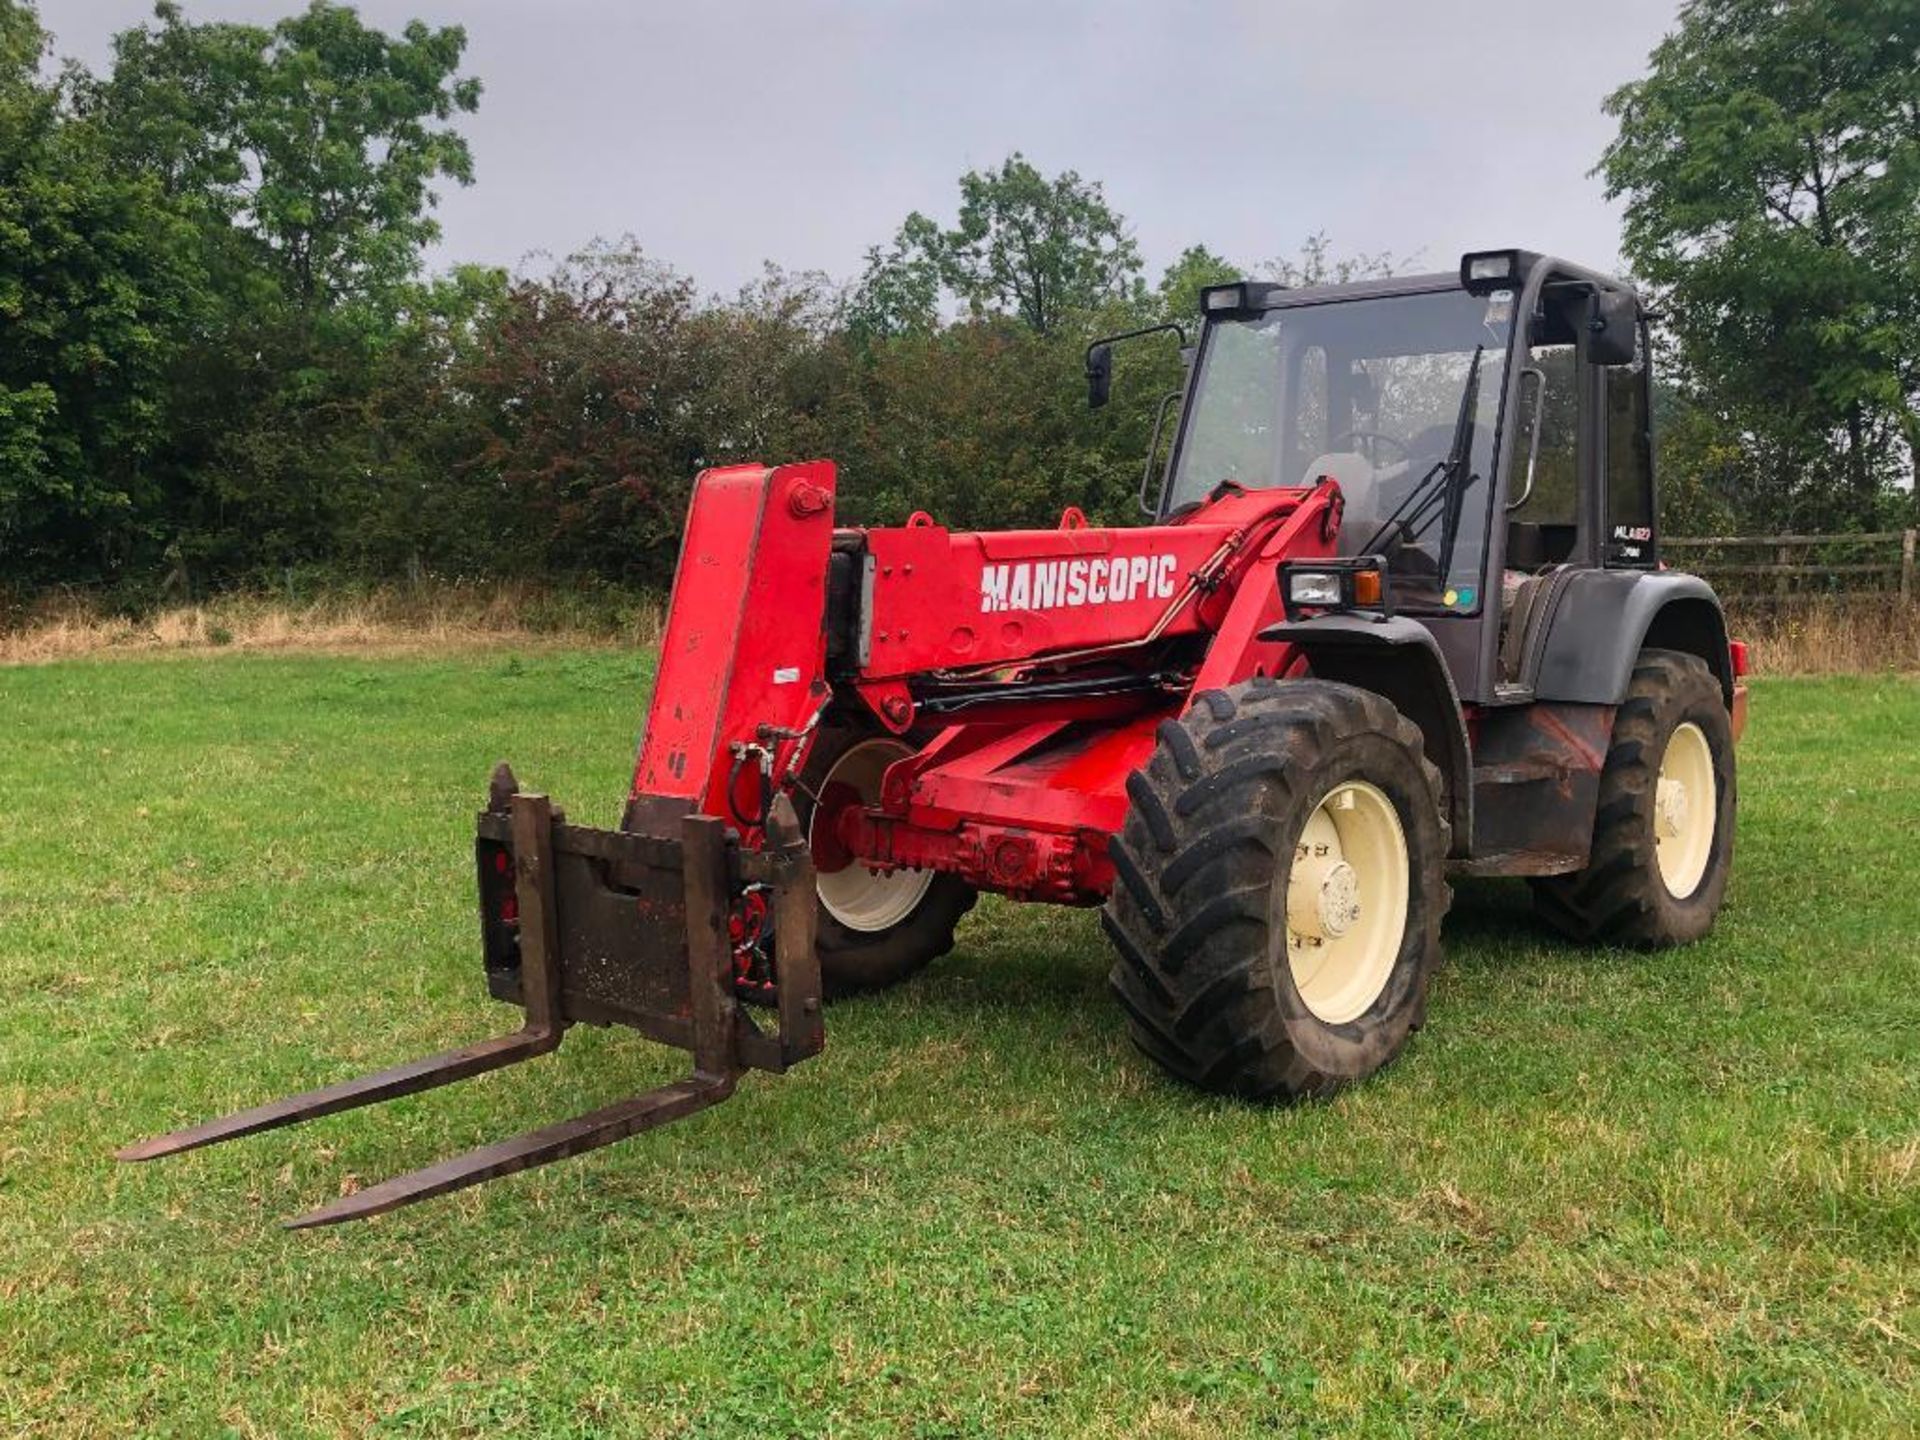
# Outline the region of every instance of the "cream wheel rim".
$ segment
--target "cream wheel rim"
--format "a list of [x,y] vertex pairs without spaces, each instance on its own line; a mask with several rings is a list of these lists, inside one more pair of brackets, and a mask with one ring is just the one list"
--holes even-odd
[[1698,890],[1709,864],[1717,816],[1717,785],[1709,743],[1699,725],[1687,721],[1678,726],[1668,739],[1657,780],[1654,813],[1655,854],[1662,882],[1670,894],[1681,900]]
[[[905,920],[921,902],[934,881],[933,871],[906,869],[877,873],[856,860],[836,872],[816,874],[816,889],[823,906],[834,919],[850,930],[869,934],[884,931]],[[879,803],[884,775],[889,766],[913,752],[903,743],[886,739],[874,739],[855,744],[836,760],[823,780],[819,794],[836,784],[849,786],[868,805]]]
[[1356,780],[1338,783],[1319,803],[1302,829],[1288,877],[1287,896],[1288,959],[1294,985],[1303,1003],[1321,1021],[1337,1025],[1354,1019],[1375,1005],[1392,975],[1405,936],[1410,890],[1410,860],[1404,830],[1394,804],[1376,786]]

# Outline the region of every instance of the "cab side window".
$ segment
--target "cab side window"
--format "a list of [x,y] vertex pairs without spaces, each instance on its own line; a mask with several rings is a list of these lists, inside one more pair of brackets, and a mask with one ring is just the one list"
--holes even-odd
[[1579,527],[1579,366],[1576,346],[1571,343],[1537,343],[1531,347],[1527,363],[1532,374],[1522,378],[1519,423],[1514,430],[1509,463],[1509,567],[1531,571],[1568,559],[1576,545]]
[[1643,332],[1637,341],[1633,363],[1605,370],[1606,410],[1606,563],[1613,566],[1650,567],[1656,563],[1656,547],[1652,458],[1645,337]]

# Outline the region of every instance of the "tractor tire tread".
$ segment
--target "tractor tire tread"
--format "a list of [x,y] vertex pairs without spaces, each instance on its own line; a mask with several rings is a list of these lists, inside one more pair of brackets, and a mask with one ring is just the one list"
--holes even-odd
[[1174,855],[1161,873],[1160,888],[1170,899],[1178,895],[1188,882],[1205,867],[1242,846],[1251,845],[1272,856],[1269,824],[1260,815],[1247,815],[1234,818],[1202,834]]
[[1101,913],[1102,929],[1122,960],[1131,970],[1137,981],[1148,988],[1162,1005],[1172,1002],[1172,994],[1154,971],[1151,963],[1131,934],[1117,925],[1104,908]]
[[1109,846],[1109,855],[1117,877],[1131,897],[1148,925],[1157,933],[1165,931],[1167,924],[1166,914],[1155,888],[1130,852],[1130,848],[1124,838],[1116,838]]
[[1171,852],[1178,842],[1171,818],[1163,802],[1142,774],[1136,771],[1129,774],[1125,786],[1131,806],[1141,815],[1158,849],[1164,853]]

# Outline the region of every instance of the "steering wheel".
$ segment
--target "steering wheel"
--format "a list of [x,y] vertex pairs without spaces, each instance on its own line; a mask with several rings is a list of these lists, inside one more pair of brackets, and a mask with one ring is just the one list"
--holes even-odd
[[1410,448],[1405,441],[1384,432],[1361,429],[1350,429],[1331,437],[1327,443],[1330,451],[1342,449],[1341,442],[1350,441],[1364,441],[1367,448],[1354,447],[1356,453],[1361,453],[1377,470],[1383,466],[1378,448],[1383,441],[1398,450],[1400,463],[1409,463],[1412,457]]
[[[1330,449],[1338,450],[1343,444],[1365,444],[1366,450],[1357,450],[1374,470],[1372,508],[1381,518],[1402,503],[1418,478],[1414,473],[1414,454],[1408,442],[1385,432],[1355,428],[1333,435],[1328,442]],[[1391,463],[1383,461],[1381,453],[1382,442],[1400,453]]]

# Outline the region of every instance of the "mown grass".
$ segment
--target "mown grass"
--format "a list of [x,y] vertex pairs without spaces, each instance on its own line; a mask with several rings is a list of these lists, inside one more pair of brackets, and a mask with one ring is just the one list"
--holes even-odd
[[1429,1026],[1390,1072],[1327,1105],[1259,1111],[1167,1085],[1130,1051],[1104,989],[1106,952],[1091,915],[983,904],[950,957],[908,988],[833,1009],[826,1055],[681,1127],[356,1228],[290,1236],[272,1221],[340,1190],[617,1097],[671,1073],[678,1058],[621,1033],[578,1032],[557,1057],[451,1089],[148,1167],[116,1167],[108,1152],[131,1137],[493,1031],[513,1017],[480,997],[467,838],[490,763],[503,756],[591,823],[615,818],[648,667],[629,653],[420,660],[257,657],[51,665],[0,674],[0,996],[0,1432],[25,1435],[1031,1435],[1908,1433],[1920,1377],[1920,775],[1920,684],[1901,679],[1762,682],[1744,755],[1741,851],[1723,925],[1706,944],[1664,955],[1566,949],[1544,937],[1508,888],[1475,886],[1456,903]]

